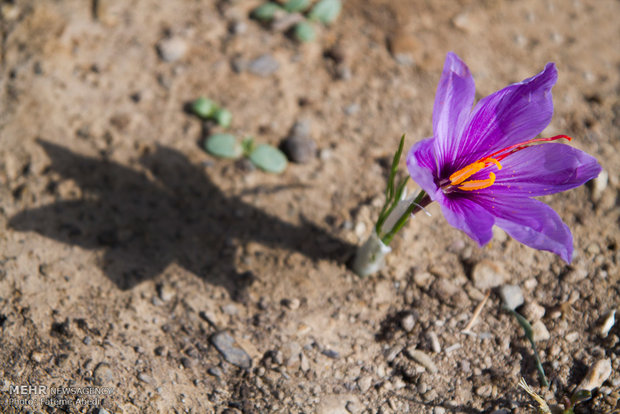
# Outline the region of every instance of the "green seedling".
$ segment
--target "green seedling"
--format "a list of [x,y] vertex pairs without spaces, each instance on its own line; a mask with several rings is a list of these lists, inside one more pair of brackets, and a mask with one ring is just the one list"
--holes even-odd
[[223,134],[214,134],[208,137],[205,142],[205,149],[211,154],[223,158],[237,159],[243,155],[243,147],[232,134],[221,133]]
[[325,24],[330,24],[335,21],[339,14],[342,8],[342,4],[341,0],[320,0],[312,9],[308,15],[308,19],[319,21]]
[[201,118],[206,119],[212,116],[218,108],[217,104],[213,101],[204,97],[200,97],[193,102],[191,106],[191,109],[194,114]]
[[218,108],[213,114],[213,118],[218,124],[219,125],[224,128],[228,128],[230,126],[232,119],[232,115],[230,111],[224,108]]
[[[518,385],[533,399],[534,399],[537,405],[537,410],[539,414],[574,414],[574,408],[580,403],[589,400],[591,397],[591,392],[586,390],[577,390],[570,399],[566,398],[565,399],[564,407],[554,405],[550,405],[527,384],[524,378],[521,379]],[[612,414],[616,411],[613,411],[607,414]]]
[[298,12],[302,12],[306,10],[310,5],[310,0],[290,0],[284,5],[284,9],[288,12],[291,13]]
[[316,36],[313,26],[306,21],[301,21],[295,25],[294,29],[294,35],[297,40],[301,42],[310,42],[314,40]]
[[272,2],[268,2],[259,6],[252,11],[251,16],[257,20],[264,22],[268,22],[274,19],[277,12],[283,10],[278,4]]
[[515,311],[509,308],[504,306],[504,310],[505,310],[513,315],[524,330],[526,336],[529,341],[534,352],[536,366],[541,384],[546,387],[550,387],[548,382],[534,341],[533,334],[533,330],[529,322],[521,315]]
[[267,144],[258,144],[252,151],[248,157],[253,164],[264,171],[275,173],[282,173],[288,164],[286,157],[279,149]]

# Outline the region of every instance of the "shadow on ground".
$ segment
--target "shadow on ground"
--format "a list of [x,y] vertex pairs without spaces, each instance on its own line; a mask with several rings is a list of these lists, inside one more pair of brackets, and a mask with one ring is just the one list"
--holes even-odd
[[129,289],[141,282],[159,275],[172,261],[213,284],[224,286],[237,301],[242,295],[255,278],[252,274],[238,272],[234,265],[235,243],[254,241],[272,247],[279,247],[299,252],[314,260],[325,259],[344,261],[354,247],[330,235],[315,225],[304,221],[300,226],[291,225],[246,203],[237,197],[228,197],[210,181],[203,168],[192,164],[184,155],[173,149],[160,147],[142,157],[140,162],[148,172],[143,173],[110,161],[78,155],[63,147],[47,142],[40,142],[52,161],[50,169],[60,174],[63,178],[75,180],[81,188],[83,195],[79,200],[61,201],[35,209],[23,211],[11,218],[10,227],[20,231],[33,231],[62,242],[88,249],[104,249],[104,254],[100,265],[107,276],[121,289]]

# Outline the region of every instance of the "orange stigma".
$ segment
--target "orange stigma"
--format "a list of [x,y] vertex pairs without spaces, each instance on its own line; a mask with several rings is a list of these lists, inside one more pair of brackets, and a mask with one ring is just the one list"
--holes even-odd
[[449,176],[450,186],[454,186],[461,190],[468,191],[483,189],[493,185],[496,177],[494,173],[490,171],[488,179],[474,180],[467,180],[474,174],[492,165],[496,166],[499,171],[503,168],[499,161],[500,161],[508,156],[528,147],[532,144],[538,142],[545,142],[554,141],[560,139],[566,139],[570,141],[572,138],[565,135],[559,135],[549,138],[538,138],[532,139],[516,144],[507,147],[493,153],[460,169]]

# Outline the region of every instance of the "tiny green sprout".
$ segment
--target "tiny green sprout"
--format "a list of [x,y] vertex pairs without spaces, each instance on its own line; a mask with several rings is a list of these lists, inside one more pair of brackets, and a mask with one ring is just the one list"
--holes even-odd
[[213,101],[204,97],[200,97],[193,102],[191,106],[192,112],[199,117],[205,119],[211,117],[218,108],[217,104]]
[[536,347],[533,336],[533,330],[529,322],[521,315],[515,311],[505,306],[504,305],[503,309],[512,314],[517,320],[523,329],[527,338],[529,341],[534,352],[535,362],[541,384],[546,387],[549,387],[549,383],[547,379]]
[[279,173],[283,172],[287,165],[287,161],[286,157],[279,149],[267,144],[258,144],[249,155],[249,158],[252,163],[259,168],[265,171],[275,173]]
[[242,146],[232,134],[219,133],[221,134],[214,134],[208,137],[205,142],[205,149],[211,154],[219,157],[226,158],[237,159],[243,155],[243,150]]
[[257,20],[264,22],[268,22],[272,20],[275,16],[278,11],[283,9],[277,4],[272,2],[268,2],[259,6],[252,11],[251,16]]
[[310,5],[310,0],[290,0],[284,5],[284,9],[288,12],[292,13],[297,12],[302,12],[306,10]]
[[213,114],[213,118],[218,124],[219,125],[224,128],[228,128],[230,126],[232,119],[232,115],[230,111],[224,108],[217,108]]
[[331,24],[338,16],[341,10],[342,6],[341,0],[320,0],[312,9],[307,17],[312,20],[317,20],[325,24]]
[[315,31],[311,24],[306,21],[301,21],[295,25],[294,30],[294,35],[297,40],[301,42],[310,42],[314,40],[316,36]]

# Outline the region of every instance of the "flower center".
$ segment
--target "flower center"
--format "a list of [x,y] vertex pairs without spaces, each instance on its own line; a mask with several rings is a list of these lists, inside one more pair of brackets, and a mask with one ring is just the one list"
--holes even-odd
[[494,184],[496,177],[495,172],[489,172],[488,178],[476,180],[468,180],[472,175],[490,166],[495,165],[499,171],[502,167],[500,161],[508,156],[528,147],[537,142],[545,142],[554,141],[560,139],[566,139],[570,141],[572,138],[565,135],[559,135],[549,138],[538,138],[532,139],[516,144],[507,147],[495,152],[476,161],[455,172],[449,176],[449,182],[445,182],[444,192],[449,192],[456,188],[466,191],[470,191],[488,188]]

